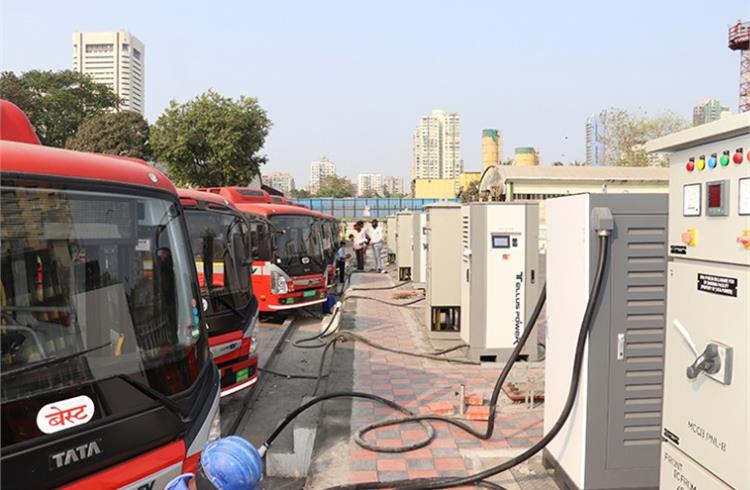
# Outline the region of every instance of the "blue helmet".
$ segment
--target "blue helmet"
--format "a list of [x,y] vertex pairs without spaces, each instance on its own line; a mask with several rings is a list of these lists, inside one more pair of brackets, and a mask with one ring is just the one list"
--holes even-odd
[[207,445],[201,455],[198,479],[206,478],[217,490],[258,490],[262,479],[263,467],[262,459],[257,449],[246,440],[238,436],[231,436],[214,441]]

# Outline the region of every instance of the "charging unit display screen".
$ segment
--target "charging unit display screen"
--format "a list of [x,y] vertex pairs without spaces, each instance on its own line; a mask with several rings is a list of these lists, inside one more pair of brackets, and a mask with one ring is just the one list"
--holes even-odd
[[713,181],[706,183],[706,211],[708,216],[728,216],[727,201],[727,181]]
[[492,248],[510,248],[510,237],[507,235],[492,235]]

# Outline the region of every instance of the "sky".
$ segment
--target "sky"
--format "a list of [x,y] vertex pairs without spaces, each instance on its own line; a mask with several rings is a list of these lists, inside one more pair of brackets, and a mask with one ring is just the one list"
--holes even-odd
[[497,128],[504,134],[504,158],[511,158],[515,146],[535,146],[544,164],[585,159],[585,117],[612,106],[656,114],[668,110],[690,119],[693,105],[708,97],[718,98],[736,112],[738,103],[739,54],[727,48],[727,27],[740,19],[750,20],[750,0],[508,1],[324,1],[156,1],[0,0],[0,69],[21,72],[33,69],[59,70],[72,67],[72,32],[126,29],[146,44],[146,118],[153,123],[172,99],[182,103],[210,88],[229,96],[255,96],[274,122],[263,151],[270,160],[263,170],[292,172],[299,187],[307,182],[310,162],[324,155],[336,163],[338,173],[354,178],[363,171],[408,177],[411,159],[411,135],[420,117],[437,108],[461,115],[462,149],[465,171],[481,168],[481,129]]

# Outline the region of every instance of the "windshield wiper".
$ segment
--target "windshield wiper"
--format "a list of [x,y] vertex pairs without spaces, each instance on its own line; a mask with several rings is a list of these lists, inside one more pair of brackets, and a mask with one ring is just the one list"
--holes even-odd
[[0,378],[10,375],[34,370],[38,368],[60,363],[72,359],[76,358],[112,345],[111,341],[107,343],[60,357],[53,357],[43,360],[8,371],[0,372]]
[[161,402],[161,404],[171,412],[179,417],[182,423],[188,423],[193,419],[185,409],[172,399],[147,385],[138,381],[128,375],[122,374],[118,375],[114,375],[113,378],[118,378],[124,381],[145,395],[154,400]]

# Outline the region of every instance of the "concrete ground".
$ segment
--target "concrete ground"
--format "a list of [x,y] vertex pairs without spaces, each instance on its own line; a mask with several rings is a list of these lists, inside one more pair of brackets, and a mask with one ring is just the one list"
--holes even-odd
[[[358,446],[352,436],[358,427],[396,415],[392,409],[367,401],[330,401],[325,403],[312,463],[305,489],[318,489],[353,482],[397,480],[407,478],[462,476],[487,468],[520,453],[540,439],[543,427],[543,406],[513,402],[503,395],[499,403],[495,433],[489,441],[482,441],[444,422],[433,422],[437,435],[428,447],[404,453],[382,453],[365,450]],[[328,392],[353,390],[372,393],[391,399],[412,410],[421,413],[457,411],[459,386],[463,384],[467,392],[483,396],[485,410],[492,386],[503,365],[464,365],[406,356],[378,350],[359,341],[349,341],[338,346],[331,367],[331,375],[326,388]],[[427,339],[422,323],[424,302],[401,308],[367,300],[357,299],[347,301],[342,326],[385,346],[406,351],[427,353],[436,350]],[[556,485],[541,465],[540,456],[491,480],[509,489],[557,489]],[[425,435],[421,426],[412,424],[381,429],[366,437],[379,445],[395,447],[416,442]],[[543,363],[519,363],[511,373],[510,380],[521,386],[530,377],[536,390],[543,390]],[[394,284],[391,276],[371,273],[352,275],[352,287],[380,287]],[[393,298],[393,290],[357,292],[393,302],[406,301]],[[481,431],[487,422],[456,415]],[[449,355],[458,358],[461,354],[457,352]]]

